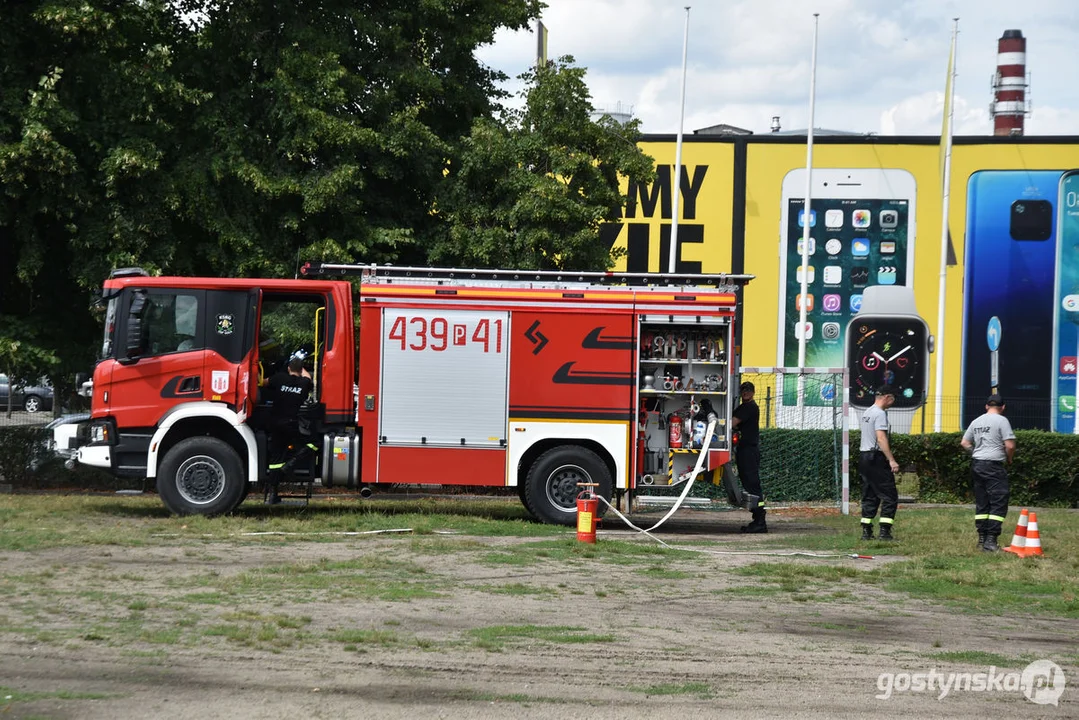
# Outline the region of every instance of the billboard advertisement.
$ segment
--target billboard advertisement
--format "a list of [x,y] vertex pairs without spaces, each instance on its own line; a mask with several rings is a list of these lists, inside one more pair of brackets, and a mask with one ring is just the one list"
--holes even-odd
[[[1075,427],[1076,363],[1079,330],[1079,176],[1079,137],[956,137],[953,142],[949,218],[951,245],[945,276],[945,324],[937,328],[942,232],[941,154],[938,137],[815,136],[813,173],[807,178],[805,136],[686,136],[683,143],[677,256],[679,272],[744,272],[757,277],[745,290],[741,319],[742,364],[755,366],[796,365],[799,341],[805,336],[806,366],[842,366],[846,323],[858,309],[863,288],[876,285],[909,285],[944,357],[942,431],[956,431],[984,409],[985,397],[995,388],[1004,395],[1014,426],[1071,432]],[[615,269],[660,273],[668,267],[675,151],[674,136],[646,136],[639,145],[657,161],[657,179],[651,186],[626,188],[629,201],[623,224],[605,228],[605,241],[627,250]],[[929,401],[912,423],[912,431],[934,429],[936,372],[930,376]],[[810,222],[809,263],[802,265],[804,223]],[[990,320],[1000,328],[995,351],[986,338]],[[812,181],[810,215],[803,210],[808,179]],[[806,325],[799,324],[801,304],[806,305]]]

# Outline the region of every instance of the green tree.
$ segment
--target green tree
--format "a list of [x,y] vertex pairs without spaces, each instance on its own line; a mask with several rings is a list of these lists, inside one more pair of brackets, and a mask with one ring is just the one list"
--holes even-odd
[[440,263],[510,268],[608,270],[617,256],[598,239],[601,224],[620,221],[626,200],[619,179],[646,184],[654,178],[654,161],[635,144],[640,135],[638,119],[621,125],[608,116],[593,121],[594,110],[584,78],[585,69],[573,67],[574,58],[567,56],[521,76],[527,85],[521,93],[523,108],[505,111],[501,123],[484,117],[475,122],[454,163],[438,201],[438,213],[446,222],[445,234],[433,244],[432,259]]
[[540,12],[540,0],[425,0],[413,4],[378,0],[230,0],[142,0],[133,3],[110,0],[6,0],[0,25],[0,315],[23,319],[34,337],[15,337],[59,356],[54,372],[87,368],[100,331],[90,311],[92,293],[111,268],[138,264],[153,272],[180,274],[291,276],[298,259],[423,260],[426,252],[417,241],[439,226],[430,209],[451,147],[477,118],[490,115],[500,75],[476,61],[474,51],[502,27],[522,28]]
[[[54,0],[50,2],[5,2],[0,30],[0,313],[18,324],[5,323],[5,333],[18,344],[23,364],[37,357],[34,375],[49,373],[61,385],[72,385],[64,373],[73,368],[88,370],[94,337],[100,336],[89,310],[92,295],[87,288],[99,284],[109,268],[142,258],[152,246],[171,244],[167,163],[175,144],[179,109],[198,99],[172,76],[172,46],[182,28],[168,2],[153,0],[129,3]],[[56,387],[59,398],[67,388]]]

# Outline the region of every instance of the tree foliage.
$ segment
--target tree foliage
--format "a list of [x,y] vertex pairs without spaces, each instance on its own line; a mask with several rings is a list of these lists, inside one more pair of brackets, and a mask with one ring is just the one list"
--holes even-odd
[[138,264],[152,271],[183,274],[291,276],[300,258],[425,261],[424,241],[441,222],[430,211],[452,147],[477,119],[491,115],[501,75],[477,62],[474,51],[500,28],[522,28],[539,13],[540,0],[420,0],[411,4],[378,0],[229,0],[30,0],[0,4],[0,315],[23,319],[20,341],[59,356],[57,367],[87,367],[98,331],[89,310],[93,290],[113,267]]
[[621,177],[633,182],[650,182],[654,175],[654,160],[638,149],[639,120],[621,125],[607,115],[593,122],[593,109],[582,69],[574,66],[570,55],[521,76],[527,85],[521,94],[524,104],[520,110],[507,110],[502,121],[479,117],[454,162],[439,197],[438,212],[447,224],[444,235],[432,245],[432,259],[444,263],[509,268],[607,270],[617,257],[599,239],[600,224],[620,220],[626,197],[619,187]]

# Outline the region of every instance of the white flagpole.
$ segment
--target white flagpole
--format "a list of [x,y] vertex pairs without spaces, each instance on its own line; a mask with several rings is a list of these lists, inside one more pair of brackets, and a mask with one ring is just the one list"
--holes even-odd
[[676,272],[676,260],[678,252],[677,243],[679,212],[681,165],[685,99],[685,94],[690,6],[685,6],[686,16],[682,60],[682,77],[680,99],[680,116],[676,147],[676,153],[672,184],[672,222],[670,238],[668,265],[668,272],[672,274]]
[[948,95],[945,99],[947,109],[944,164],[942,188],[942,217],[941,244],[939,270],[938,309],[935,343],[936,359],[935,384],[934,432],[942,432],[942,411],[944,368],[944,347],[946,298],[947,256],[949,224],[951,158],[954,112],[954,91],[955,65],[958,28],[958,18],[953,18],[954,22],[949,64]]
[[801,287],[802,301],[800,305],[799,322],[802,329],[799,342],[798,363],[799,368],[805,367],[806,339],[804,330],[806,321],[807,307],[805,300],[808,290],[808,276],[809,244],[811,228],[810,217],[812,185],[813,140],[814,136],[813,128],[815,109],[815,81],[817,58],[817,30],[819,13],[814,13],[814,31],[811,68],[809,109],[809,122],[807,132],[806,189],[805,193],[803,235],[801,261],[803,269]]
[[[809,118],[807,133],[806,186],[803,212],[803,237],[801,259],[802,275],[799,327],[798,367],[802,370],[805,366],[806,344],[806,326],[808,285],[809,249],[811,226],[810,218],[812,189],[812,175],[815,102],[815,82],[817,59],[817,46],[819,13],[813,13],[814,23],[810,85]],[[798,406],[803,404],[805,378],[804,374],[800,372],[798,384]]]

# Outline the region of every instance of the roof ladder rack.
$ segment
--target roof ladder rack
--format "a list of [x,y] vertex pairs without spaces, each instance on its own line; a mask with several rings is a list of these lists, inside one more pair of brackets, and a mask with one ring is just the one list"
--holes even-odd
[[740,274],[647,273],[603,271],[517,270],[418,267],[366,264],[343,264],[316,262],[305,262],[300,271],[301,276],[310,278],[324,276],[358,276],[364,280],[390,282],[397,280],[416,282],[458,283],[471,281],[533,283],[576,283],[610,285],[643,285],[647,286],[698,285],[733,288],[742,287],[756,276]]

